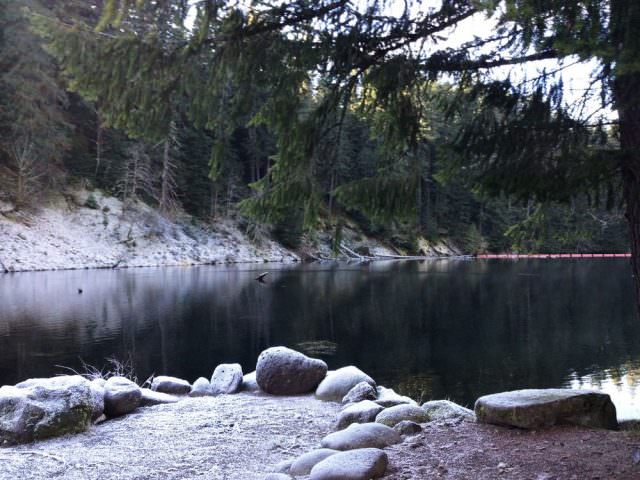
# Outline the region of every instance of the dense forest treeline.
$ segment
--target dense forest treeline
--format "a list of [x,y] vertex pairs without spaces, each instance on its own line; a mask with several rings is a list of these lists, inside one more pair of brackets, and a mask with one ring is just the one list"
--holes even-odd
[[[236,216],[248,230],[268,228],[283,244],[295,248],[304,232],[311,228],[329,229],[337,239],[345,217],[356,222],[368,233],[390,241],[407,253],[416,253],[419,236],[432,241],[447,238],[469,254],[484,251],[555,252],[628,252],[628,240],[620,193],[616,188],[597,188],[590,194],[573,194],[565,202],[501,195],[490,197],[475,189],[457,160],[466,153],[451,148],[450,139],[457,134],[456,122],[435,114],[431,115],[429,132],[410,153],[387,149],[387,138],[394,135],[384,111],[365,116],[357,109],[347,109],[325,136],[300,181],[313,181],[312,192],[301,188],[300,195],[318,196],[320,224],[308,225],[305,201],[274,215],[255,214],[251,201],[260,201],[261,191],[278,172],[279,132],[249,115],[232,130],[209,120],[202,121],[187,112],[178,94],[166,105],[157,105],[164,129],[134,117],[119,119],[104,113],[101,93],[63,73],[58,59],[65,54],[43,33],[42,18],[70,24],[79,21],[94,27],[101,19],[102,1],[0,0],[0,199],[17,210],[38,207],[48,193],[78,186],[101,189],[126,201],[139,199],[156,207],[169,217],[183,211],[204,221],[214,222],[221,217]],[[151,34],[173,41],[189,36],[190,31],[167,15],[160,30],[149,31],[143,12],[137,24],[135,18],[121,28],[144,35]],[[448,94],[449,85],[426,89],[425,106]],[[130,81],[147,81],[149,90],[165,88],[161,80],[153,83],[141,73]],[[318,100],[308,91],[294,91],[304,106]],[[88,36],[112,35],[109,31],[98,33],[88,29]],[[112,66],[103,63],[94,68],[107,72]],[[231,88],[221,101],[229,101],[235,94]],[[111,91],[111,101],[120,94]],[[94,53],[87,44],[86,55]],[[281,195],[296,194],[290,189]],[[202,78],[203,82],[221,80]]]

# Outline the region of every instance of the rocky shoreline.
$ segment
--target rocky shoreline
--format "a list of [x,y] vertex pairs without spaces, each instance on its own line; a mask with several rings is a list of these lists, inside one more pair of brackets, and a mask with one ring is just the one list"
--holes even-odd
[[[262,410],[261,403],[277,410],[306,401],[310,411],[324,416],[316,432],[307,432],[310,441],[301,440],[295,431],[288,434],[299,439],[306,449],[274,464],[264,463],[251,466],[261,468],[263,473],[241,474],[235,469],[232,476],[214,476],[210,478],[261,478],[275,480],[306,478],[317,480],[379,478],[399,469],[389,458],[388,451],[416,437],[434,425],[445,423],[451,427],[467,424],[493,424],[535,430],[561,425],[578,425],[584,428],[617,429],[615,408],[607,395],[596,392],[558,389],[509,392],[482,397],[476,403],[475,412],[445,400],[430,401],[420,405],[411,399],[376,384],[374,380],[355,366],[347,366],[331,372],[322,360],[314,359],[285,347],[271,347],[259,356],[255,371],[244,375],[239,364],[221,364],[214,369],[211,379],[199,378],[192,384],[185,380],[168,376],[159,376],[152,379],[148,389],[122,377],[88,379],[78,375],[31,380],[0,388],[0,445],[0,455],[24,452],[22,444],[45,445],[49,442],[70,441],[69,434],[90,435],[106,425],[115,425],[127,418],[136,417],[141,407],[162,408],[162,415],[172,415],[173,423],[201,402],[209,408],[218,403],[233,402],[234,396],[246,402],[249,396],[254,409]],[[17,465],[13,459],[7,465]]]

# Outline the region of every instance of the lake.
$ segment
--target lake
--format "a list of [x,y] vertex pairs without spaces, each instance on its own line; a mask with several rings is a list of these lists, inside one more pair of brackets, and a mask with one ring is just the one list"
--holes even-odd
[[[131,363],[140,381],[154,373],[174,375],[193,381],[199,376],[209,377],[217,363],[240,362],[245,372],[254,370],[256,357],[266,346],[285,345],[325,359],[331,369],[354,363],[381,383],[418,400],[448,398],[470,407],[479,395],[514,389],[556,387],[595,388],[611,394],[621,419],[640,418],[640,322],[637,318],[630,267],[625,259],[564,260],[433,260],[360,264],[246,265],[18,273],[0,275],[0,384],[12,384],[30,377],[55,375],[86,364],[103,367],[108,357]],[[257,274],[268,271],[264,284],[255,280]]]

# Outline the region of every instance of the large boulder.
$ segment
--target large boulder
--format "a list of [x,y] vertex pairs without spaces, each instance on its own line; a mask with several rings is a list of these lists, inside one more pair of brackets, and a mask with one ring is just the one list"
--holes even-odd
[[374,401],[378,404],[386,408],[404,404],[416,405],[417,407],[417,403],[412,399],[408,397],[397,394],[393,389],[387,388],[381,386],[377,388],[377,397]]
[[359,383],[365,382],[374,387],[376,386],[375,381],[370,377],[355,366],[348,366],[329,373],[319,385],[316,390],[316,397],[322,400],[341,402],[347,393]]
[[185,395],[191,392],[191,386],[189,382],[183,379],[169,376],[158,376],[153,379],[151,386],[151,390],[172,395]]
[[31,379],[14,386],[3,386],[0,390],[0,445],[10,445],[29,442],[70,433],[83,432],[90,426],[93,414],[99,408],[95,394],[91,387],[91,382],[80,376],[61,376],[52,378]]
[[142,396],[142,391],[135,383],[128,379],[123,377],[110,377],[105,384],[104,406],[106,417],[117,417],[131,412],[137,408],[140,404]]
[[475,404],[475,412],[478,422],[512,426],[527,429],[536,429],[561,424],[569,424],[595,428],[617,429],[616,409],[609,396],[603,393],[593,391],[564,389],[528,389],[501,393],[484,396],[478,399]]
[[473,421],[475,420],[475,415],[473,411],[468,409],[448,400],[432,400],[424,403],[421,407],[424,410],[428,417],[428,421],[456,420]]
[[259,386],[264,392],[276,395],[287,395],[302,394],[312,392],[326,375],[327,369],[326,363],[322,360],[310,358],[303,354],[285,347],[272,347],[262,352],[258,359],[256,369],[256,380]]
[[210,382],[211,388],[212,395],[231,394],[239,392],[242,384],[243,374],[240,364],[234,363],[236,364],[222,364],[217,366],[214,371]]
[[354,386],[343,398],[342,401],[343,404],[356,403],[365,400],[377,400],[377,392],[375,388],[367,382],[363,381]]
[[91,381],[90,383],[93,399],[93,404],[92,421],[95,422],[103,416],[104,412],[104,386],[107,381],[101,378],[98,378]]
[[321,448],[306,453],[297,458],[292,464],[289,470],[290,475],[301,476],[308,475],[316,464],[333,455],[339,452],[337,450]]
[[369,400],[363,400],[363,401],[351,404],[344,408],[340,413],[337,421],[336,428],[339,430],[343,429],[353,423],[369,423],[375,421],[378,414],[383,411],[383,407]]
[[428,420],[428,416],[424,410],[417,406],[409,404],[401,404],[382,410],[377,416],[375,420],[378,423],[392,427],[404,420],[412,421],[418,423],[423,423]]
[[388,463],[388,457],[383,451],[375,448],[364,448],[338,453],[329,457],[315,465],[311,471],[310,480],[368,480],[374,478],[379,478],[383,476],[386,470]]
[[321,440],[321,447],[342,451],[363,448],[383,448],[401,442],[402,440],[399,434],[391,428],[378,423],[368,423],[362,424],[354,423],[345,429],[329,434]]

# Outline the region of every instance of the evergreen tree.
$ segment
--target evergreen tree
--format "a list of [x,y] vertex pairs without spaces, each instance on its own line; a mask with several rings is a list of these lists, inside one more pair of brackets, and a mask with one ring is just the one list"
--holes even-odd
[[22,9],[25,5],[37,11],[42,11],[38,1],[13,2],[2,0],[0,4],[0,23],[2,47],[0,51],[0,157],[0,179],[4,182],[3,190],[9,192],[16,203],[22,205],[32,200],[31,196],[40,190],[43,185],[52,184],[60,175],[61,160],[69,146],[70,127],[65,114],[65,109],[68,101],[66,93],[57,82],[57,68],[53,58],[46,53],[42,46],[42,40],[29,27],[29,20]]

